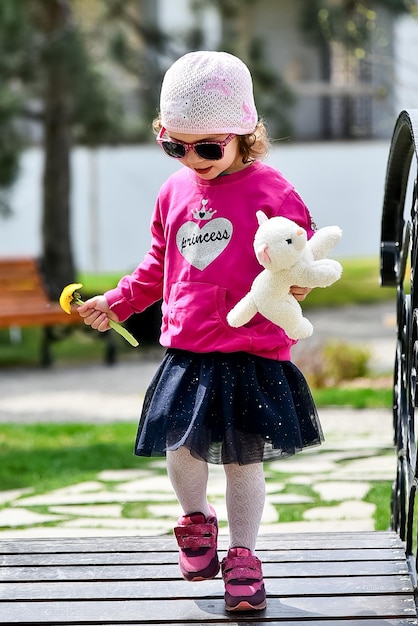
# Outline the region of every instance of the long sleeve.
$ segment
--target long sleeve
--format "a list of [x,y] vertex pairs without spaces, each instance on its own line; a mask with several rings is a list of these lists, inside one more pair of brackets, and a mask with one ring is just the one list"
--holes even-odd
[[141,312],[149,306],[162,298],[163,290],[164,263],[165,251],[165,240],[163,226],[160,220],[158,201],[152,217],[151,232],[151,248],[134,272],[121,278],[117,287],[105,293],[106,298],[112,311],[116,313],[120,321],[124,321],[133,314]]

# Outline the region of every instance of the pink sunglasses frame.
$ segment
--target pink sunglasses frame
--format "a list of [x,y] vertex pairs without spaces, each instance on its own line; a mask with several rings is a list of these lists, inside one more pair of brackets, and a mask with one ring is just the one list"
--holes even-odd
[[[221,160],[224,155],[224,148],[238,135],[231,133],[222,141],[199,141],[191,143],[187,143],[179,140],[171,140],[163,139],[164,134],[168,132],[163,126],[157,135],[156,140],[166,155],[172,158],[181,159],[186,157],[190,150],[193,150],[201,158],[208,160]],[[206,159],[196,151],[196,147],[201,145],[216,145],[220,147],[222,155],[217,159]],[[184,147],[185,151],[184,156],[177,156],[169,154],[164,150],[163,143],[169,143],[178,144]]]

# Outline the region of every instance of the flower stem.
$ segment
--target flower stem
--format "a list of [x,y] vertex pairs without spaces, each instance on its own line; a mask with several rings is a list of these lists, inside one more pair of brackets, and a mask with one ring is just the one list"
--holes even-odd
[[133,346],[136,347],[140,344],[139,343],[131,333],[119,323],[114,321],[114,320],[109,319],[109,324],[111,328],[117,332],[127,341]]
[[[119,334],[134,347],[138,347],[139,343],[132,334],[119,323],[109,318],[109,326]],[[74,293],[73,304],[82,305],[84,304],[83,300],[75,295]]]

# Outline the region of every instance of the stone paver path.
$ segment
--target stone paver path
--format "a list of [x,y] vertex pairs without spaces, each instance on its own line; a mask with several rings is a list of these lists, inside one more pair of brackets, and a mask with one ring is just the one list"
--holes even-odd
[[[282,532],[343,531],[374,530],[374,505],[363,501],[374,481],[394,481],[396,460],[392,440],[392,418],[390,410],[358,411],[343,409],[327,409],[319,412],[326,439],[322,446],[309,449],[291,458],[266,464],[267,498],[260,533]],[[103,471],[94,480],[35,496],[30,489],[0,492],[0,538],[32,537],[131,535],[152,535],[170,532],[180,511],[167,478],[160,470],[166,466],[163,459],[151,460],[149,470],[133,470]],[[224,499],[225,487],[223,467],[210,466],[209,497],[217,511],[223,534],[227,532],[227,520]],[[305,507],[302,521],[286,522],[286,507],[299,503]],[[124,517],[125,506],[137,507],[138,517]],[[324,506],[315,506],[316,493]]]

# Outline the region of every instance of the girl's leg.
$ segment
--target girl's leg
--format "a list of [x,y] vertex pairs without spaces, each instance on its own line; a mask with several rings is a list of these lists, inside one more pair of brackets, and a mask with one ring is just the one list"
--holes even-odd
[[197,581],[210,579],[215,577],[219,570],[219,562],[217,552],[217,541],[218,527],[215,512],[208,504],[207,497],[208,468],[206,463],[192,457],[188,449],[182,447],[177,450],[167,452],[167,471],[176,495],[184,513],[179,519],[174,530],[179,548],[179,564],[182,575],[187,581]]
[[230,532],[230,547],[245,547],[254,552],[265,501],[265,481],[263,463],[255,463],[246,465],[228,464],[224,466],[226,477],[226,502]]
[[183,446],[174,451],[167,451],[166,458],[168,475],[181,507],[182,507],[184,514],[190,514],[196,512],[201,512],[207,518],[211,513],[207,499],[208,467],[206,462],[198,460],[191,455],[189,450]]
[[225,470],[227,483],[226,500],[230,532],[230,548],[222,563],[222,573],[225,585],[225,606],[227,611],[262,610],[266,607],[266,597],[261,562],[254,553],[258,533],[265,500],[265,485],[264,472],[262,463],[245,465],[229,464],[224,466]]

